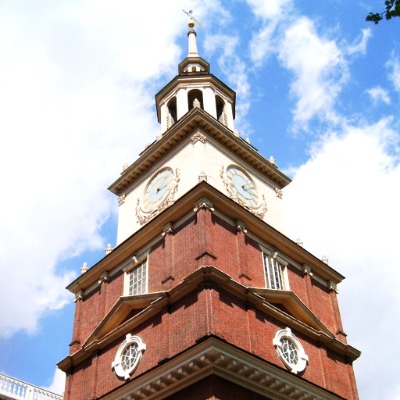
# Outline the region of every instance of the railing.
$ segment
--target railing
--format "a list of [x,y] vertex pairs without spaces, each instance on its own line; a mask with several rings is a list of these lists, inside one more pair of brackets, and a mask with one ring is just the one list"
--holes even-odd
[[6,399],[19,400],[63,400],[63,396],[53,393],[49,391],[29,384],[19,380],[0,373],[0,400],[4,396],[6,396]]

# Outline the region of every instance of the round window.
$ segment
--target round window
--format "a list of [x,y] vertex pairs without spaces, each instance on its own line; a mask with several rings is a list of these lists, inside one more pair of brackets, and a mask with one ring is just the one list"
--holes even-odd
[[140,337],[128,334],[124,342],[120,346],[112,363],[112,367],[117,375],[125,379],[129,379],[130,376],[137,367],[146,348],[146,346],[143,342]]
[[291,372],[296,374],[304,370],[308,361],[308,357],[305,353],[303,347],[297,338],[291,332],[290,328],[285,328],[277,331],[273,340],[273,344],[275,347],[278,355],[285,365]]

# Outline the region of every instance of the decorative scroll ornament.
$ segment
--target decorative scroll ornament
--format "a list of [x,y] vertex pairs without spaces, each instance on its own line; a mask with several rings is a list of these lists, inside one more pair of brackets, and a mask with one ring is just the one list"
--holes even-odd
[[281,199],[283,196],[283,191],[279,189],[276,187],[275,188],[275,192],[277,197]]
[[137,199],[136,212],[136,216],[138,221],[141,226],[146,223],[168,207],[174,203],[174,199],[180,180],[180,170],[176,168],[174,176],[171,182],[171,186],[168,193],[165,197],[161,202],[157,203],[156,207],[148,209],[142,207],[141,204],[140,199]]
[[244,208],[251,212],[258,217],[262,219],[267,211],[268,210],[264,193],[261,197],[259,203],[254,206],[247,204],[237,193],[232,182],[227,179],[225,173],[225,168],[223,165],[220,172],[220,176],[223,182],[228,193],[229,197],[239,204]]
[[201,171],[199,177],[198,175],[198,180],[199,182],[203,182],[203,181],[207,182],[207,173],[206,175],[205,171]]
[[191,136],[191,141],[193,146],[194,145],[198,142],[205,144],[207,139],[206,135],[200,132],[197,132]]
[[118,201],[118,205],[121,205],[125,203],[126,195],[124,192],[120,197],[119,195]]

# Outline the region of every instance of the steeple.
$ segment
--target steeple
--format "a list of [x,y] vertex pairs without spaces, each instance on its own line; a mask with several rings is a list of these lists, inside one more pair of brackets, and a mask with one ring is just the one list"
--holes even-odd
[[195,26],[195,22],[196,20],[192,14],[192,10],[188,11],[190,12],[183,11],[189,15],[189,20],[188,25],[189,29],[188,34],[188,57],[198,57],[197,45],[196,38],[197,34],[194,28]]
[[179,74],[156,95],[157,112],[162,132],[121,175],[109,188],[118,198],[119,210],[117,244],[107,255],[68,286],[76,301],[75,323],[69,355],[57,365],[68,374],[64,400],[89,399],[125,400],[172,399],[204,400],[209,399],[293,399],[358,400],[357,392],[351,364],[361,353],[347,344],[340,317],[335,289],[344,277],[283,234],[282,190],[291,180],[233,130],[235,92],[209,72],[209,64],[200,57],[197,50],[194,17],[189,12],[189,53],[179,66]]
[[194,108],[198,107],[204,110],[231,130],[234,131],[235,105],[236,95],[234,91],[210,73],[210,64],[199,55],[197,45],[197,34],[195,30],[196,22],[199,23],[193,16],[191,11],[185,12],[189,17],[187,38],[188,36],[188,55],[178,66],[178,75],[156,95],[156,101],[158,120],[161,125],[161,133],[166,132],[170,128],[182,117]]

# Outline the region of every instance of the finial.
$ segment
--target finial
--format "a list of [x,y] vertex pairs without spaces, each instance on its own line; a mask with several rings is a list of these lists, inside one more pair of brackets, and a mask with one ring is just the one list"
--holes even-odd
[[88,268],[87,264],[88,263],[84,262],[81,268],[81,274],[83,274],[87,272]]
[[189,28],[194,28],[196,22],[200,27],[201,25],[201,24],[193,15],[193,11],[191,10],[188,11],[182,10],[185,14],[189,16],[189,22],[188,24]]
[[188,34],[188,57],[199,57],[197,49],[196,36],[197,35],[195,30],[194,29],[196,22],[199,26],[201,25],[199,21],[193,16],[193,14],[192,10],[187,11],[183,10],[183,12],[189,16],[189,20],[188,25],[189,29]]
[[109,243],[106,248],[105,251],[105,255],[107,255],[111,253],[113,249],[110,243]]

